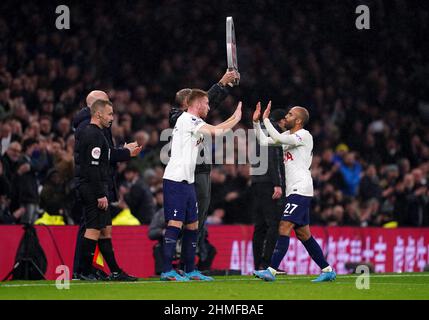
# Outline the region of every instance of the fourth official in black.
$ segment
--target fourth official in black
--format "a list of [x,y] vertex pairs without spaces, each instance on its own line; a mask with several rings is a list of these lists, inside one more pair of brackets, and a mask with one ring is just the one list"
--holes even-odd
[[[80,279],[85,280],[97,280],[92,271],[92,263],[98,239],[111,238],[111,227],[112,223],[109,211],[109,202],[110,160],[111,150],[108,142],[103,132],[103,128],[109,128],[113,120],[113,111],[112,102],[105,100],[97,100],[90,106],[91,116],[91,120],[88,126],[81,130],[78,135],[79,141],[79,156],[80,173],[78,190],[83,203],[85,231],[81,247],[81,253],[80,264],[81,270]],[[108,262],[109,268],[113,269],[111,274],[122,274],[122,270],[118,266],[112,249],[103,251],[103,256]]]

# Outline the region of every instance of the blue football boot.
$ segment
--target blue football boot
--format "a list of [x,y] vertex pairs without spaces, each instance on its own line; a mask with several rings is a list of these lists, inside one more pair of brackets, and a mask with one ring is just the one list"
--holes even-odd
[[170,270],[172,271],[160,273],[162,274],[161,275],[160,280],[165,281],[188,281],[190,280],[186,277],[182,276],[175,271],[176,270]]
[[336,273],[333,271],[329,272],[323,272],[315,279],[311,281],[313,282],[319,282],[334,281],[336,278]]
[[265,269],[267,270],[263,270],[257,271],[255,270],[253,273],[256,277],[262,279],[266,281],[275,281],[275,277],[269,269]]
[[214,278],[207,276],[203,275],[200,271],[196,270],[193,271],[188,273],[185,273],[185,278],[186,276],[189,280],[202,281],[214,281]]

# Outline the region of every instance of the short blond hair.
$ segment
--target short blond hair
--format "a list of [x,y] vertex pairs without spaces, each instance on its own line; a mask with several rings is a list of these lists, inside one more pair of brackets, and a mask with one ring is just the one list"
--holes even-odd
[[192,91],[193,90],[189,88],[185,88],[180,90],[176,93],[175,100],[176,104],[183,107],[183,106],[187,106],[188,102],[188,99]]
[[190,94],[188,98],[188,104],[191,105],[192,103],[193,102],[199,99],[206,97],[208,98],[208,94],[206,91],[199,89],[192,89]]

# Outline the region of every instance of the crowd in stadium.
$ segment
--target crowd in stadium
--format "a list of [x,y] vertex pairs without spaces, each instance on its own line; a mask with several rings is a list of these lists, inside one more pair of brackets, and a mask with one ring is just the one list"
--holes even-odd
[[[66,224],[78,224],[73,191],[73,116],[85,103],[85,97],[92,89],[106,90],[114,106],[115,118],[112,131],[117,146],[136,140],[144,148],[138,158],[118,167],[120,199],[117,212],[128,207],[141,224],[149,224],[156,211],[162,208],[162,178],[164,167],[159,156],[165,141],[160,141],[161,131],[169,127],[168,116],[176,91],[185,87],[207,89],[219,80],[226,68],[224,41],[224,8],[229,2],[221,0],[210,6],[196,4],[190,8],[185,2],[163,1],[162,7],[145,1],[106,4],[102,1],[71,6],[71,30],[55,30],[55,7],[45,4],[13,4],[19,13],[13,16],[0,15],[0,118],[1,155],[0,170],[0,223],[20,223],[25,210],[32,206],[52,215],[63,215]],[[254,7],[234,13],[237,36],[241,84],[229,90],[230,95],[219,109],[210,111],[208,123],[218,123],[230,115],[239,99],[245,104],[241,128],[252,128],[251,115],[259,99],[265,105],[271,98],[274,109],[302,105],[310,110],[310,122],[307,128],[315,139],[312,169],[315,192],[311,223],[320,225],[382,226],[386,224],[404,226],[429,226],[429,89],[428,85],[429,65],[422,44],[428,29],[428,15],[407,1],[394,1],[394,14],[380,1],[375,4],[377,13],[372,16],[372,30],[358,32],[354,25],[355,13],[341,14],[342,4],[338,3],[335,12],[316,3],[301,4],[255,1]],[[251,184],[249,165],[217,165],[212,170],[212,195],[208,223],[216,224],[253,223],[248,208]],[[9,3],[1,3],[0,12],[8,12]],[[320,19],[320,15],[328,15],[330,19]]]

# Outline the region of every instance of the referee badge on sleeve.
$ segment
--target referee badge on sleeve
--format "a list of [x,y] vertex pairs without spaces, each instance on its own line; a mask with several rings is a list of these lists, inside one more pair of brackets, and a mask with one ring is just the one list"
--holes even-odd
[[101,154],[101,149],[98,147],[96,147],[92,149],[91,154],[94,159],[99,159]]

